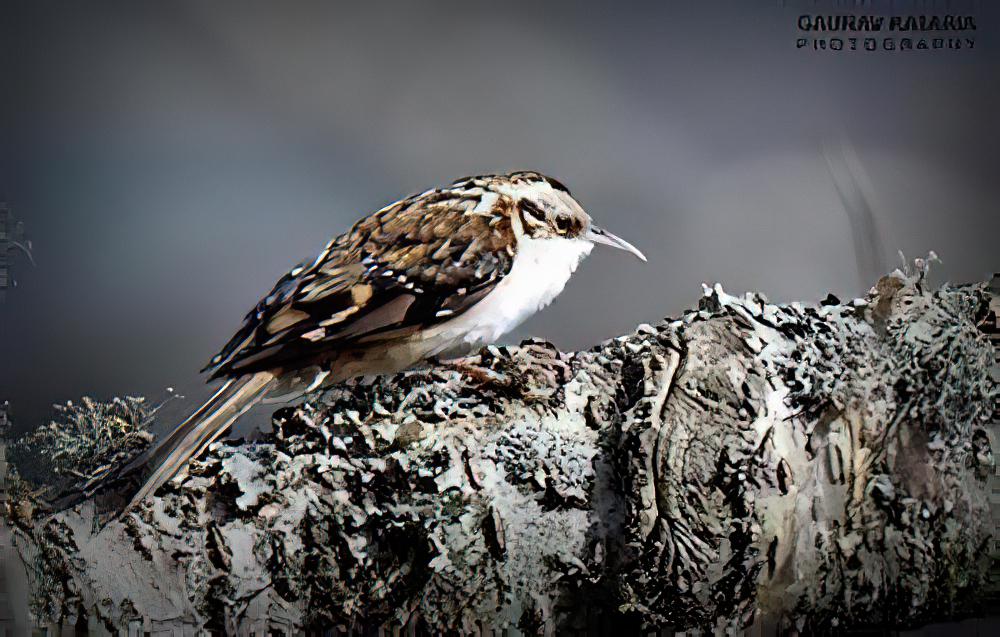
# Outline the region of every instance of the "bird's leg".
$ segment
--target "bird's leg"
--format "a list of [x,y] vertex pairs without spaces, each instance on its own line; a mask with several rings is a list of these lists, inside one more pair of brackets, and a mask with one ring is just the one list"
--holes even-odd
[[447,358],[436,356],[429,360],[433,365],[453,370],[479,384],[492,384],[504,380],[504,375],[484,364],[480,353],[468,356],[458,356]]

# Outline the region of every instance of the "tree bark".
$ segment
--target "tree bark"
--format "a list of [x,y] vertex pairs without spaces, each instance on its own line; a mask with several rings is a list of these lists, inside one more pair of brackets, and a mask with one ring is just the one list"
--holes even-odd
[[997,297],[986,284],[927,289],[923,269],[882,278],[865,299],[775,306],[756,293],[737,298],[707,287],[698,309],[578,353],[562,353],[542,341],[489,349],[457,363],[340,387],[274,414],[274,430],[259,440],[218,442],[138,510],[100,526],[93,501],[51,515],[33,511],[27,495],[11,506],[22,556],[31,568],[35,610],[44,620],[156,631],[185,625],[228,635],[375,626],[471,632],[504,627],[536,632],[664,627],[738,631],[751,626],[822,633],[856,627],[903,627],[980,612],[988,601],[993,531],[988,492],[994,468],[988,431],[998,397],[994,349],[983,329],[995,328]]

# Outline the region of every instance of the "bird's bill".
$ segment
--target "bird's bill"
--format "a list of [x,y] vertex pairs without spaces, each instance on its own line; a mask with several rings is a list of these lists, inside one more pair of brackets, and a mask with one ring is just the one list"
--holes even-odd
[[606,245],[629,252],[644,262],[648,260],[641,251],[631,244],[623,239],[601,228],[591,225],[584,237],[592,242]]

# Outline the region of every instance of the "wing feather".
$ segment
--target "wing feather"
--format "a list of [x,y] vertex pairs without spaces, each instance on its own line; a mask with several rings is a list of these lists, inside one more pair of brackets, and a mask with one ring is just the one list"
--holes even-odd
[[331,240],[317,258],[294,267],[246,316],[242,327],[206,367],[213,377],[232,376],[274,368],[292,368],[312,364],[321,353],[379,340],[399,338],[462,313],[488,293],[511,269],[514,242],[509,218],[510,200],[479,187],[434,190],[399,201],[359,221],[350,231]]

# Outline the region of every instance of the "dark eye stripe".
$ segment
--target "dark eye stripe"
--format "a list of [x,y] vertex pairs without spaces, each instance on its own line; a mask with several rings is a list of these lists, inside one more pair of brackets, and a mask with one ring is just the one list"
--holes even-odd
[[529,200],[525,199],[521,199],[519,202],[519,206],[522,211],[539,221],[544,221],[545,217],[545,213],[535,204]]

